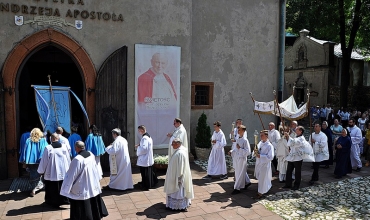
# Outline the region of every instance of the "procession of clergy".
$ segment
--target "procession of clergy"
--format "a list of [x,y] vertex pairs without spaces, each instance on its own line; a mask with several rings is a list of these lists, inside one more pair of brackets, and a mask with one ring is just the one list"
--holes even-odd
[[[101,219],[109,214],[100,195],[101,193],[100,181],[103,175],[100,163],[100,156],[105,153],[109,153],[110,171],[110,183],[102,189],[109,190],[126,190],[134,188],[127,140],[121,136],[121,131],[118,127],[112,130],[113,143],[106,148],[96,125],[92,125],[85,144],[73,128],[73,133],[68,139],[62,136],[64,130],[58,126],[56,133],[51,134],[49,146],[40,129],[36,128],[31,131],[28,139],[22,136],[21,141],[20,162],[24,164],[30,174],[30,182],[33,187],[31,197],[39,190],[45,187],[45,203],[55,207],[66,204],[70,204],[70,219]],[[318,170],[321,162],[329,159],[329,150],[326,135],[322,132],[320,123],[315,125],[315,130],[308,143],[303,136],[304,128],[293,121],[290,128],[283,128],[283,138],[280,138],[280,132],[275,129],[274,123],[270,122],[268,131],[264,130],[260,132],[260,141],[251,154],[256,157],[255,176],[258,181],[258,192],[255,198],[259,199],[270,190],[272,178],[271,162],[279,172],[279,182],[285,182],[284,188],[298,189],[301,181],[301,170],[302,162],[313,162],[314,170],[310,184],[318,180]],[[188,155],[189,151],[186,131],[180,119],[176,118],[174,122],[175,130],[167,135],[170,139],[168,148],[169,162],[165,180],[164,189],[166,196],[166,208],[173,210],[186,211],[194,197],[193,187]],[[229,153],[233,159],[233,167],[235,171],[235,181],[233,194],[240,193],[241,189],[248,187],[251,183],[247,173],[247,158],[251,153],[251,148],[247,136],[246,128],[239,118],[236,122],[237,127],[230,132],[230,137],[233,143],[232,149]],[[154,187],[158,182],[153,166],[153,141],[144,125],[140,125],[137,130],[142,136],[140,144],[135,145],[137,157],[137,165],[140,169],[142,181],[138,183],[144,191]],[[221,124],[218,120],[214,124],[214,131],[211,139],[212,147],[208,163],[207,175],[202,179],[210,179],[216,177],[223,179],[228,178],[225,157],[226,138],[221,128]]]

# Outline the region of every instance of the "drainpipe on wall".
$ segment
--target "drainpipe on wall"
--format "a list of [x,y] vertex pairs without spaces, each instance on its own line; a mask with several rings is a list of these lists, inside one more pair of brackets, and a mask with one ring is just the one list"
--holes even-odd
[[284,64],[285,44],[285,25],[286,5],[286,1],[284,0],[279,0],[280,5],[279,6],[279,38],[278,59],[278,102],[281,103],[283,99],[284,83]]

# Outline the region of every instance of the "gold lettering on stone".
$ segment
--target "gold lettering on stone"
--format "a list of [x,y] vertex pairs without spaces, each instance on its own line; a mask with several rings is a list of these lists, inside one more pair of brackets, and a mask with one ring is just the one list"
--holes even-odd
[[72,19],[73,15],[70,9],[69,8],[66,14],[66,17],[71,17]]
[[96,18],[95,11],[91,11],[93,12],[90,12],[90,17],[91,19],[95,19]]
[[16,13],[20,11],[20,9],[19,5],[15,4],[11,4],[11,11],[14,13]]
[[53,16],[58,17],[60,17],[60,14],[59,9],[56,8],[54,12]]
[[28,14],[28,6],[24,5],[21,6],[22,10],[23,15],[24,14]]
[[52,8],[47,8],[46,6],[45,11],[45,15],[48,16],[52,16]]
[[35,15],[38,13],[35,12],[37,8],[38,7],[33,6],[29,6],[31,7],[31,12],[29,13]]
[[9,3],[3,4],[4,3],[0,3],[0,9],[1,11],[5,11],[9,12]]
[[43,7],[39,7],[38,10],[38,14],[40,15],[44,15],[44,8]]
[[117,21],[122,21],[123,23],[124,20],[122,14],[119,14]]
[[78,18],[77,17],[80,13],[80,11],[78,10],[74,10],[74,18]]

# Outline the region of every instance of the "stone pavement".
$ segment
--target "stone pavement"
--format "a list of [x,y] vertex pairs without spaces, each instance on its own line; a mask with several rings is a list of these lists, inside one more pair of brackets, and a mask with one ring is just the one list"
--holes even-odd
[[[200,179],[207,173],[198,166],[191,163],[195,195],[195,198],[187,212],[179,212],[169,211],[165,209],[165,195],[163,191],[163,187],[165,175],[165,171],[159,171],[158,174],[160,180],[157,188],[149,191],[142,191],[138,189],[130,190],[125,192],[107,191],[103,191],[102,196],[109,211],[109,215],[106,219],[213,219],[266,219],[273,220],[282,218],[267,209],[252,198],[257,192],[257,180],[252,179],[252,184],[247,190],[243,190],[241,194],[231,196],[233,188],[233,181],[232,177],[226,180],[212,179],[214,180],[204,180]],[[60,210],[53,209],[43,204],[44,192],[40,192],[34,198],[28,197],[28,193],[24,192],[7,193],[11,180],[0,181],[0,213],[1,219],[68,219],[69,215],[69,207],[65,206]],[[320,169],[320,181],[318,184],[337,181],[333,175],[333,165],[328,169]],[[305,163],[302,173],[302,187],[308,186],[308,182],[312,173],[309,163]],[[369,176],[370,172],[370,168],[366,167],[360,172],[354,172],[345,178],[351,178],[361,176]],[[282,185],[274,176],[273,187],[268,194],[271,194],[282,191]],[[140,176],[138,168],[133,168],[133,172],[134,184],[140,180]],[[102,187],[108,184],[109,177],[105,177],[101,182]],[[253,173],[253,168],[249,168],[248,172],[251,178]]]

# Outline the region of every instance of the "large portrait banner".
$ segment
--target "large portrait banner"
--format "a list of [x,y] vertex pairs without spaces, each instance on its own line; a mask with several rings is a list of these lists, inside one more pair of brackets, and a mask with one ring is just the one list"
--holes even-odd
[[[166,133],[172,133],[175,128],[173,124],[174,118],[179,117],[180,107],[180,73],[181,47],[173,46],[135,44],[135,51],[135,124],[136,128],[140,125],[144,125],[147,129],[147,133],[152,137],[155,149],[162,148],[168,148],[169,144],[169,139]],[[141,136],[136,129],[136,143],[140,142]]]

